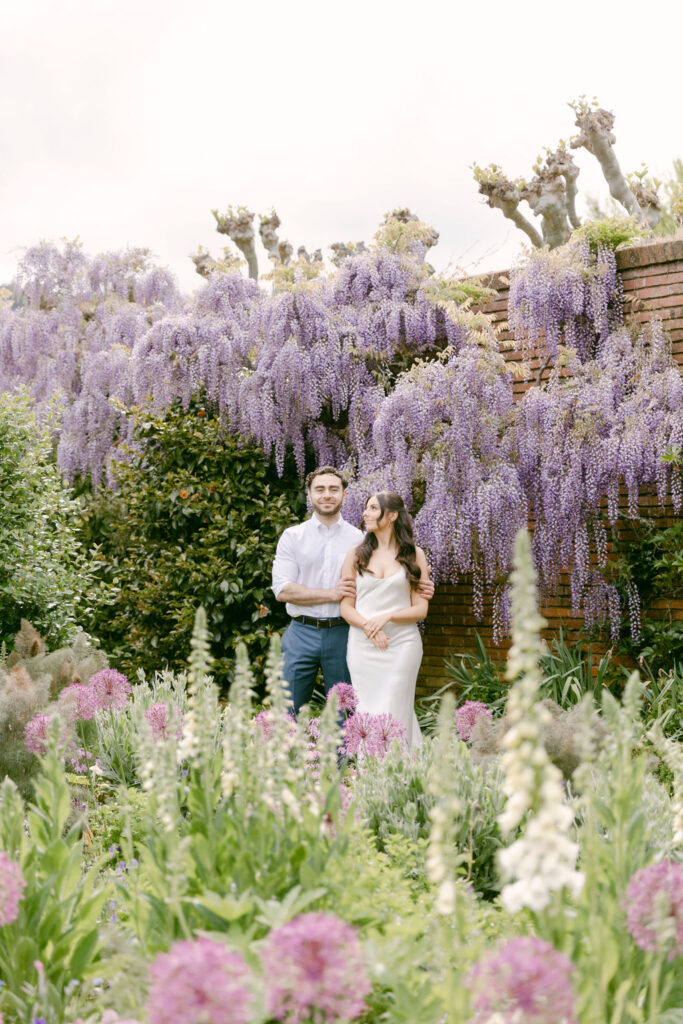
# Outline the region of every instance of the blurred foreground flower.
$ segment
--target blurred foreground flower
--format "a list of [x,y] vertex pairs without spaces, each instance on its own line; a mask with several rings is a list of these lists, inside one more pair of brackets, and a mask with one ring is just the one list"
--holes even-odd
[[5,852],[0,850],[0,928],[11,923],[18,917],[18,906],[23,896],[23,891],[26,884],[19,865],[11,859]]
[[463,705],[457,708],[455,713],[456,727],[460,736],[463,741],[469,741],[473,728],[479,718],[484,717],[490,720],[494,717],[486,705],[479,701],[466,701]]
[[365,998],[371,990],[362,949],[357,937],[356,929],[334,916],[307,912],[270,933],[261,954],[265,977],[268,983],[267,1011],[275,1020],[289,1024],[303,1024],[313,1019],[318,1024],[329,1024],[341,1020],[348,1021],[357,1018],[366,1008]]
[[574,1009],[575,999],[570,977],[575,968],[568,958],[542,939],[530,937],[518,937],[483,955],[467,977],[466,984],[472,991],[472,1006],[477,1012],[469,1024],[486,1024],[493,1019],[504,1024],[576,1024]]
[[670,961],[678,954],[683,956],[683,864],[671,861],[662,861],[639,870],[632,876],[626,891],[625,905],[628,929],[640,949],[656,952],[667,953]]
[[250,1019],[251,993],[248,986],[249,971],[241,955],[231,952],[220,942],[203,937],[193,940],[176,942],[167,953],[158,955],[150,967],[152,983],[147,1003],[149,1024],[247,1024]]

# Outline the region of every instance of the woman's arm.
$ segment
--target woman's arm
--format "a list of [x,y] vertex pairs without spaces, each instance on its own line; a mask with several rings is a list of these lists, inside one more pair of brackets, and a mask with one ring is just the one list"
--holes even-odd
[[[350,626],[365,629],[366,621],[355,607],[355,582],[354,584],[354,596],[344,596],[340,603],[340,614]],[[353,575],[355,579],[356,549],[352,548],[347,554],[342,567],[341,576],[347,579]],[[381,628],[374,631],[372,636],[366,633],[376,647],[381,650],[386,650],[388,643],[388,638]]]
[[[340,614],[349,625],[363,628],[365,620],[356,609],[355,604],[355,596],[342,596],[340,604]],[[352,548],[345,557],[341,572],[341,578],[355,577],[356,549]]]
[[[374,616],[366,621],[363,627],[367,635],[370,639],[390,621],[399,624],[406,624],[420,621],[426,617],[430,603],[416,591],[411,589],[411,605],[398,610]],[[421,579],[427,578],[429,572],[424,553],[421,548],[416,548],[416,561],[421,573]]]

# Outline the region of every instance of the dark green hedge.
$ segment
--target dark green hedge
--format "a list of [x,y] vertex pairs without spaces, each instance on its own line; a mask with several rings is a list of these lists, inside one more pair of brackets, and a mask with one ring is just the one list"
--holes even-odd
[[271,563],[281,530],[305,516],[305,498],[302,485],[290,469],[281,480],[263,450],[232,436],[218,420],[196,403],[186,413],[176,407],[162,417],[137,413],[136,434],[141,450],[118,473],[118,492],[103,491],[84,499],[84,535],[95,548],[99,567],[99,582],[91,596],[92,620],[85,624],[108,653],[113,664],[131,675],[140,667],[149,672],[165,667],[185,668],[195,611],[200,603],[206,609],[216,664],[216,680],[225,688],[229,683],[236,640],[245,640],[257,672],[263,662],[270,634],[286,623],[285,607],[276,602],[270,589]]

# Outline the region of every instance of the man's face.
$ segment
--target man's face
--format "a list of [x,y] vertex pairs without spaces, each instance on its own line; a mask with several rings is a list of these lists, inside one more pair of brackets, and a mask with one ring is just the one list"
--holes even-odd
[[309,491],[309,497],[314,511],[322,516],[333,516],[338,514],[341,509],[345,492],[341,480],[333,474],[320,474],[313,479]]

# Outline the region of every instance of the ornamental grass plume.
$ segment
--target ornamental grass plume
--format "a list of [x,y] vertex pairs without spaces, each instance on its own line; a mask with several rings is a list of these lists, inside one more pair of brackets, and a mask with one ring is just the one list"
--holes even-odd
[[147,1002],[148,1024],[247,1024],[251,1018],[252,995],[249,987],[250,973],[241,955],[229,951],[223,943],[203,937],[196,939],[176,942],[167,953],[158,955],[151,965],[150,972],[152,982]]
[[516,537],[511,582],[512,642],[508,657],[506,676],[512,683],[506,713],[510,726],[502,740],[503,754],[501,760],[504,776],[503,790],[508,798],[504,809],[498,820],[502,831],[508,833],[521,824],[528,813],[522,836],[499,853],[499,867],[506,882],[500,898],[507,911],[515,912],[525,905],[538,912],[547,906],[552,892],[567,886],[576,897],[583,887],[584,876],[575,870],[579,849],[568,836],[573,824],[573,813],[564,800],[561,772],[550,761],[542,739],[542,730],[549,718],[549,713],[538,700],[542,676],[539,661],[543,648],[538,632],[546,623],[537,610],[536,577],[532,559],[529,533],[523,528]]
[[10,924],[17,918],[19,911],[19,903],[23,897],[23,893],[26,883],[23,877],[20,866],[10,858],[6,852],[0,850],[0,927]]
[[673,838],[672,839],[673,847],[683,849],[683,744],[665,737],[659,723],[655,724],[649,731],[648,735],[656,749],[673,775],[672,785],[673,792],[671,809],[672,813]]
[[485,953],[467,976],[465,983],[472,991],[472,1004],[477,1013],[468,1024],[488,1024],[493,1020],[505,1024],[576,1024],[575,998],[571,982],[574,966],[567,956],[553,948],[548,942],[537,938],[524,936],[510,939],[495,950]]
[[131,686],[126,676],[112,669],[107,668],[95,673],[90,679],[88,685],[96,693],[98,709],[107,709],[119,711],[124,709],[131,693]]
[[267,984],[266,1009],[276,1021],[297,1024],[314,1021],[319,1024],[354,1020],[366,1010],[365,998],[371,991],[364,954],[355,929],[335,916],[317,913],[305,913],[271,932],[262,948],[261,957]]
[[467,741],[471,738],[472,731],[477,721],[482,717],[492,721],[493,715],[485,704],[479,701],[467,701],[455,710],[455,721],[457,730],[460,736],[463,741]]
[[668,954],[668,959],[673,960],[676,955],[683,955],[683,864],[666,860],[641,869],[633,875],[627,887],[624,904],[627,915],[627,927],[637,945],[643,950]]

